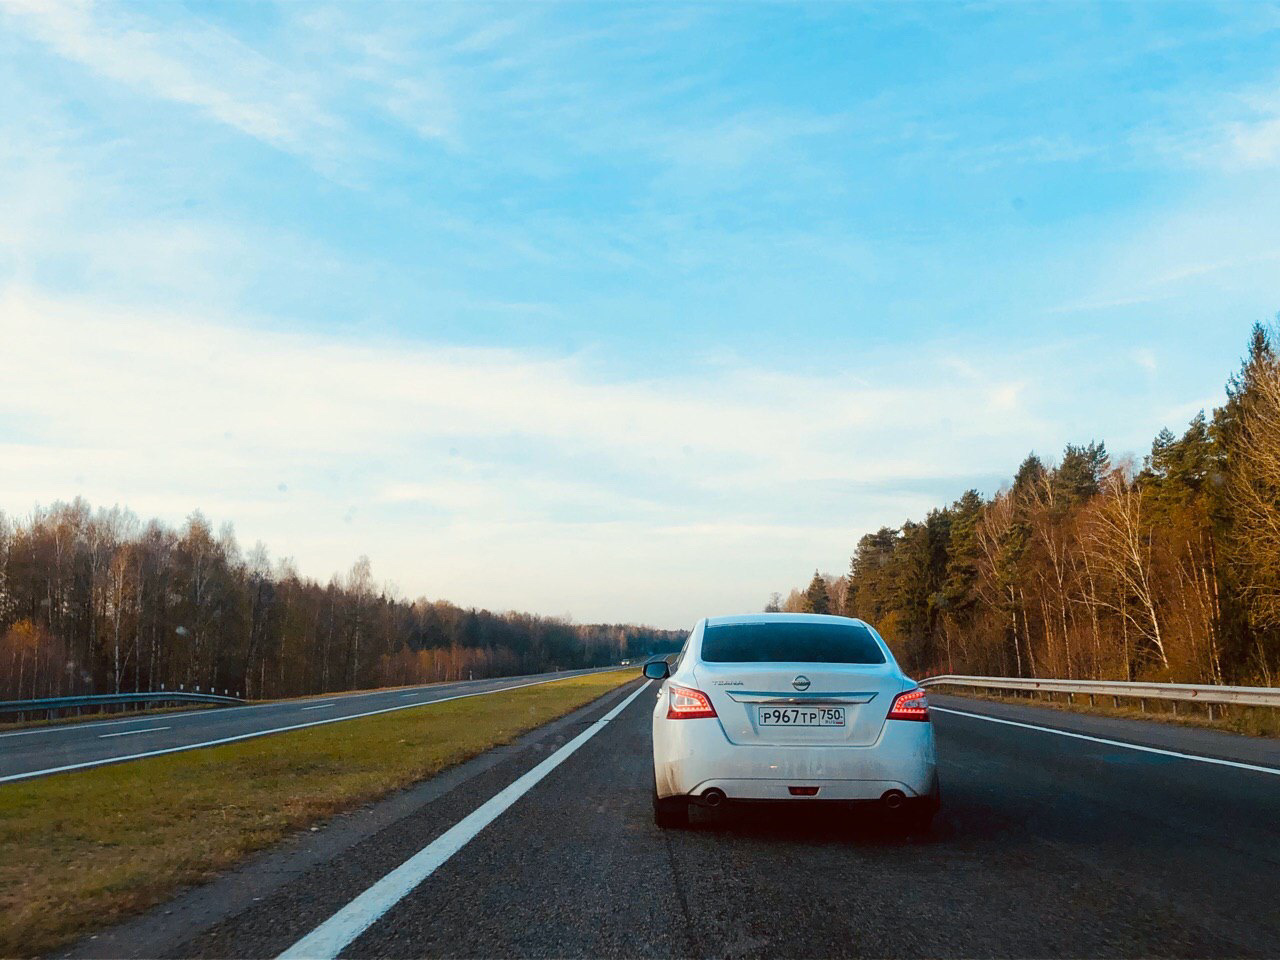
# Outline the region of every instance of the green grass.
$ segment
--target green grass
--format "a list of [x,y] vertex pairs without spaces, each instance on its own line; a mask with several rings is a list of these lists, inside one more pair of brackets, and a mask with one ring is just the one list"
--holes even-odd
[[1055,694],[1056,699],[1048,699],[1043,694],[1032,697],[990,693],[967,687],[941,689],[941,685],[931,688],[939,692],[988,701],[1043,707],[1070,712],[1155,721],[1185,726],[1212,729],[1252,736],[1280,738],[1280,710],[1272,708],[1228,705],[1214,705],[1214,719],[1210,720],[1204,705],[1179,702],[1176,714],[1170,702],[1148,698],[1145,712],[1136,700],[1121,699],[1118,707],[1112,705],[1110,696],[1097,696],[1095,704],[1090,705],[1086,696],[1078,694],[1074,702],[1067,701],[1065,694]]
[[410,709],[231,744],[0,785],[0,957],[43,954],[89,931],[103,927],[164,900],[181,886],[206,880],[296,830],[430,776],[586,704],[638,675],[630,668]]

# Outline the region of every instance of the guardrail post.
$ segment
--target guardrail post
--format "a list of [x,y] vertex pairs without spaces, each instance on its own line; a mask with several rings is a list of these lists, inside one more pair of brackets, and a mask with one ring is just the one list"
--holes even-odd
[[1208,713],[1208,718],[1211,722],[1215,719],[1214,714],[1214,707],[1213,703],[1207,703]]
[[1177,703],[1176,699],[1171,701],[1172,710],[1172,714],[1177,717],[1178,712],[1177,707]]
[[1140,706],[1141,712],[1146,713],[1146,698],[1140,698]]

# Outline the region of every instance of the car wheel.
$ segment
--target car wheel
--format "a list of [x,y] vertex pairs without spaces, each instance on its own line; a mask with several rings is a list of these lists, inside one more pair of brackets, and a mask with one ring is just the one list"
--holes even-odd
[[653,814],[655,826],[665,829],[688,827],[689,822],[687,798],[679,797],[659,798],[655,791],[653,798]]

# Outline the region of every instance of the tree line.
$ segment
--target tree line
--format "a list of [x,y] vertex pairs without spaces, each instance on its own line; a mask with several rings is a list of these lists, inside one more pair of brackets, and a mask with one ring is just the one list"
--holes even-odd
[[216,532],[198,511],[176,530],[154,520],[144,523],[122,508],[94,510],[82,499],[37,510],[19,521],[0,514],[0,700],[163,689],[226,691],[256,700],[372,687],[531,673],[616,663],[619,659],[678,649],[684,633],[631,625],[575,624],[559,618],[461,608],[446,601],[404,600],[375,585],[368,558],[360,557],[346,575],[321,583],[300,575],[290,560],[272,563],[261,543],[243,555],[229,525]]
[[1030,454],[1007,485],[989,499],[972,490],[921,519],[866,534],[856,544],[846,576],[815,575],[806,589],[772,597],[766,609],[842,613],[875,624],[907,669],[921,675],[943,673],[1275,685],[1280,667],[1280,371],[1274,327],[1255,325],[1246,359],[1227,383],[1226,402],[1208,417],[1198,413],[1180,435],[1162,429],[1142,462],[1113,461],[1103,443],[1068,444],[1056,464]]

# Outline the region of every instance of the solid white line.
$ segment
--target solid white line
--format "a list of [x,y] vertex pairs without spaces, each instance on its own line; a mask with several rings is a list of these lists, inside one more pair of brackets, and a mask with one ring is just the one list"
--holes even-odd
[[280,955],[281,960],[334,960],[342,950],[471,840],[624,710],[650,685],[647,681],[619,704],[577,736],[479,807],[424,848],[378,881]]
[[1280,775],[1280,769],[1241,762],[1185,753],[1126,742],[1096,737],[1088,735],[985,715],[930,705],[930,710],[964,716],[996,723],[1044,732],[1105,745],[1119,747],[1154,754],[1275,775]]
[[150,757],[236,742],[261,736],[317,726],[455,700],[487,695],[572,678],[566,675],[559,675],[553,678],[441,698],[421,703],[403,704],[371,711],[287,725],[208,741],[122,756],[112,757],[32,771],[0,776],[1,783]]
[[97,738],[102,739],[127,736],[172,729],[168,726],[157,727],[133,730],[101,735]]

